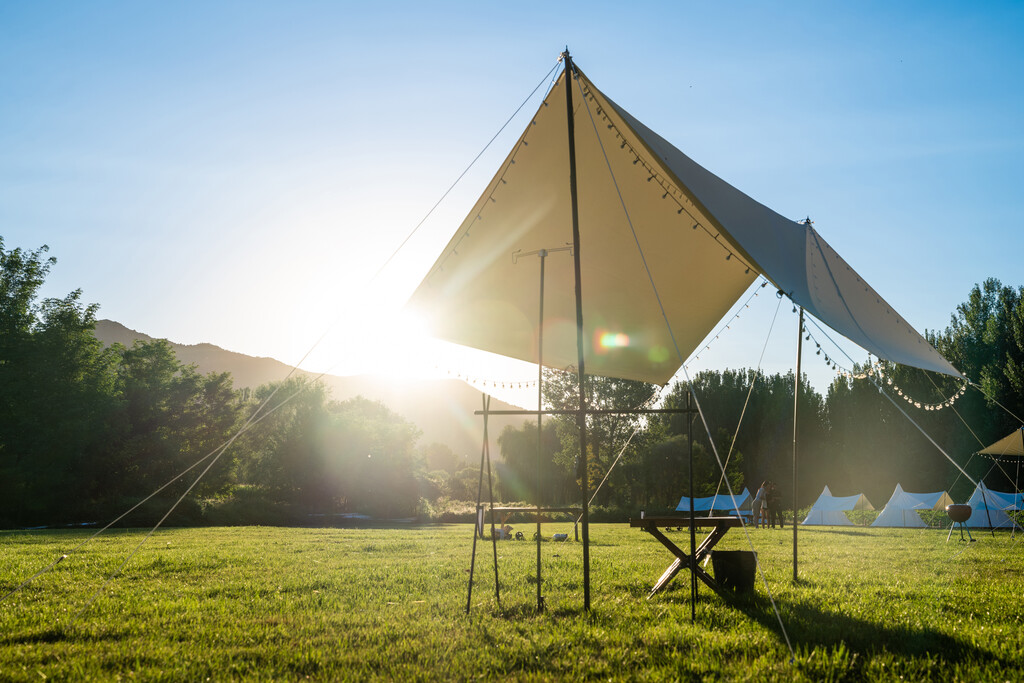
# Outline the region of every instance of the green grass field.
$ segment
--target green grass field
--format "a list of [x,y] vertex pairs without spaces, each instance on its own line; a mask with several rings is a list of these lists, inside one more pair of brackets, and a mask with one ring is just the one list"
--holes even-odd
[[[1004,681],[1024,678],[1024,639],[1021,614],[1024,565],[1021,536],[976,532],[977,543],[948,542],[941,530],[800,529],[800,584],[792,584],[791,529],[750,531],[796,657],[792,658],[762,582],[751,600],[726,602],[702,586],[695,623],[691,623],[688,575],[680,574],[673,587],[649,600],[646,592],[672,558],[655,539],[622,523],[592,525],[592,612],[583,613],[582,544],[543,542],[545,614],[535,613],[534,543],[500,541],[501,609],[495,603],[492,545],[479,545],[471,614],[465,612],[472,537],[470,524],[376,529],[211,528],[158,531],[112,582],[104,584],[146,532],[109,531],[0,604],[0,679],[5,680],[399,680],[885,680]],[[0,533],[0,587],[6,592],[88,536],[87,532]],[[743,532],[732,531],[718,548],[746,549]],[[549,524],[544,534],[569,531],[568,524]]]

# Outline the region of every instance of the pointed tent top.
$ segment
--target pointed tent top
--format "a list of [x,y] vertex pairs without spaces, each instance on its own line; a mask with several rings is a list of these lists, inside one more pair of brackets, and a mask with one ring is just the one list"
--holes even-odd
[[816,501],[811,508],[815,510],[840,511],[853,510],[873,510],[875,509],[864,494],[857,494],[850,496],[836,496],[832,495],[828,486],[826,485]]
[[[488,186],[409,302],[433,322],[436,337],[535,363],[537,358],[539,269],[528,260],[512,261],[511,252],[564,246],[571,238],[565,87],[580,89],[574,112],[581,243],[580,250],[586,366],[588,373],[665,384],[760,273],[821,321],[880,358],[956,376],[961,375],[899,315],[808,225],[784,218],[704,169],[609,99],[573,63],[574,79],[561,75]],[[573,259],[547,258],[543,330],[545,366],[561,368],[577,364]]]
[[[943,511],[945,507],[953,502],[947,492],[943,491],[928,493],[914,493],[908,492],[898,483],[885,508],[902,509],[931,510]],[[878,526],[884,526],[881,522]]]

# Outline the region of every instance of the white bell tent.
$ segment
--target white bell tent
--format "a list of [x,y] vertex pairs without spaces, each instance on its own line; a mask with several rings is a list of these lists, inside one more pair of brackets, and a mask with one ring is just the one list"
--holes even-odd
[[1015,512],[1024,509],[1024,494],[1018,493],[1005,493],[989,489],[983,482],[979,482],[968,502],[972,509],[972,514],[966,523],[968,527],[990,529],[1006,529],[1021,528],[1009,517],[1008,512]]
[[873,506],[863,494],[839,497],[833,496],[827,484],[801,524],[809,526],[852,526],[852,523],[844,512],[852,510],[874,510]]
[[883,510],[870,526],[877,527],[924,528],[928,526],[921,518],[918,511],[923,510],[945,511],[946,506],[953,503],[949,495],[944,491],[933,493],[908,493],[898,484]]

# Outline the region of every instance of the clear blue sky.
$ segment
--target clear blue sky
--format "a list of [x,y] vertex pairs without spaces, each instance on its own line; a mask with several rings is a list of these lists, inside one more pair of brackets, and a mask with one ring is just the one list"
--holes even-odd
[[[443,209],[377,279],[371,277],[569,45],[576,61],[605,93],[704,166],[786,217],[812,217],[819,232],[917,329],[942,329],[974,284],[990,276],[1018,286],[1024,279],[1024,4],[1011,2],[563,3],[124,2],[48,3],[0,0],[0,232],[8,249],[48,244],[58,260],[45,294],[62,295],[76,287],[107,316],[142,332],[186,343],[209,342],[245,353],[296,362],[340,314],[345,323],[319,348],[312,367],[344,372],[370,368],[365,344],[415,286],[526,121],[517,121]],[[706,362],[715,367],[756,365],[761,343],[750,332],[724,340]],[[793,365],[791,344],[770,355],[768,369],[783,372]],[[376,363],[402,353],[373,343]],[[359,314],[369,300],[379,312]],[[780,325],[796,326],[787,310]]]

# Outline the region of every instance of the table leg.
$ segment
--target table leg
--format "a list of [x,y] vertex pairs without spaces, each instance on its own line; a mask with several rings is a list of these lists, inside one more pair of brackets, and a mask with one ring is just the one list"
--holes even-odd
[[713,577],[703,570],[699,564],[724,535],[728,529],[724,527],[715,527],[701,543],[697,550],[695,562],[658,529],[654,526],[645,529],[661,542],[677,558],[665,571],[652,589],[648,597],[652,597],[666,586],[684,566],[688,568],[706,585],[720,595],[725,595]]

